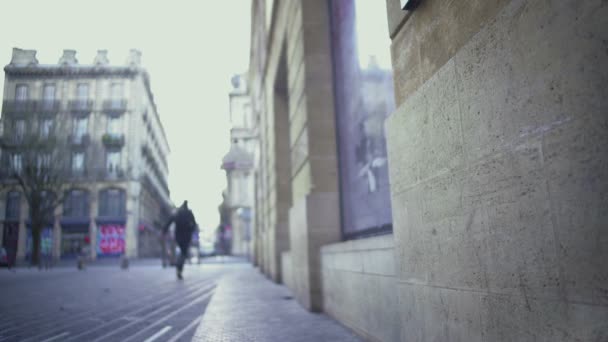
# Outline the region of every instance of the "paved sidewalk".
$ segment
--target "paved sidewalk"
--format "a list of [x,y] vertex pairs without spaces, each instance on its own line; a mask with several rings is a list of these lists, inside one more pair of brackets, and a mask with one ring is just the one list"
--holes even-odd
[[289,291],[284,287],[276,284],[267,279],[251,266],[247,264],[227,275],[222,278],[197,330],[192,341],[201,342],[209,342],[272,341],[289,342],[308,341],[361,341],[361,339],[324,314],[310,313],[299,305],[295,300],[291,299]]

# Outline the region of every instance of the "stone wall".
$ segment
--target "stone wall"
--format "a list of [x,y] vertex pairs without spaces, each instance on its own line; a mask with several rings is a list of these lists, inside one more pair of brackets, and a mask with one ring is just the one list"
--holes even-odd
[[402,340],[504,341],[541,340],[560,341],[604,341],[608,339],[608,214],[608,118],[606,44],[608,40],[608,4],[604,1],[547,0],[543,1],[502,0],[462,2],[427,0],[414,12],[392,20],[392,50],[398,108],[386,123],[388,143]]
[[371,341],[399,341],[399,308],[396,293],[397,286],[394,253],[394,239],[392,235],[378,237],[350,241],[323,246],[321,252],[321,258],[323,281],[324,311],[356,332]]
[[[253,25],[252,40],[253,49],[250,76],[254,111],[259,109],[260,123],[260,173],[257,178],[258,206],[257,231],[266,238],[258,246],[261,255],[260,268],[277,281],[282,281],[281,253],[290,250],[293,284],[291,288],[296,299],[308,309],[320,310],[322,306],[320,257],[319,252],[322,245],[340,240],[340,233],[334,115],[328,5],[325,0],[275,2],[273,11],[263,11],[263,1],[253,1],[253,21],[261,25]],[[272,13],[270,32],[263,33],[263,13]]]
[[293,273],[291,253],[289,251],[281,253],[281,267],[282,281],[285,286],[291,289],[295,287],[294,281],[294,277]]

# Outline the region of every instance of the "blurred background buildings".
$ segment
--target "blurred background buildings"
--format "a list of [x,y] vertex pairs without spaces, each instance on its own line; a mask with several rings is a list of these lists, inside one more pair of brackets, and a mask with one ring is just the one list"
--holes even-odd
[[[99,50],[92,64],[79,64],[74,50],[65,50],[57,64],[40,64],[36,58],[36,51],[14,48],[11,62],[5,67],[4,100],[2,110],[2,147],[0,160],[2,164],[0,206],[4,211],[2,229],[2,246],[19,262],[27,258],[31,252],[28,203],[13,174],[22,172],[40,159],[45,163],[62,164],[66,172],[64,191],[63,202],[43,234],[43,241],[51,245],[53,258],[70,258],[87,252],[91,258],[124,255],[131,257],[160,256],[159,231],[172,209],[167,182],[169,145],[156,109],[147,73],[140,65],[141,53],[132,49],[125,65],[110,65],[106,50]],[[32,158],[26,142],[32,137],[55,139],[61,158],[52,160],[43,152],[38,152],[37,158]]]

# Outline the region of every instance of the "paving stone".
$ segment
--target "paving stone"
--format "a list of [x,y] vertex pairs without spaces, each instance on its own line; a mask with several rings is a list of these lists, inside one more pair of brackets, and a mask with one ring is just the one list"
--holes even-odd
[[306,310],[293,300],[289,291],[286,287],[276,284],[265,278],[255,268],[245,264],[240,270],[229,273],[222,278],[199,326],[192,341],[199,342],[241,341],[263,341],[267,342],[276,341],[330,341],[334,342],[349,341],[362,341],[359,337],[324,314],[312,313]]

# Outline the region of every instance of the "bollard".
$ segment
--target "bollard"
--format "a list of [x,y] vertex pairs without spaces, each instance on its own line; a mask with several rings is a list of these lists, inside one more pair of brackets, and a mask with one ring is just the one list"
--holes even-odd
[[129,261],[127,257],[124,255],[122,255],[120,265],[121,263],[121,269],[128,269],[129,265]]
[[81,256],[80,255],[77,259],[77,269],[80,270],[84,270],[85,266],[84,258]]

